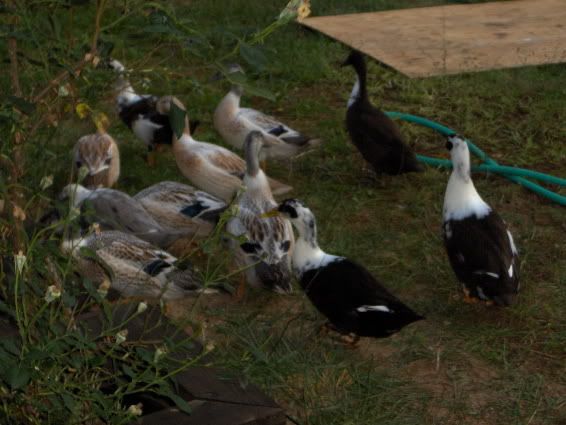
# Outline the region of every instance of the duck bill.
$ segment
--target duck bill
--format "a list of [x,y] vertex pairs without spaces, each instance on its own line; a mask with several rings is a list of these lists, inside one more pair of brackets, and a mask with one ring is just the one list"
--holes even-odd
[[275,208],[271,210],[264,213],[260,215],[260,218],[269,218],[278,217],[280,214],[277,208]]

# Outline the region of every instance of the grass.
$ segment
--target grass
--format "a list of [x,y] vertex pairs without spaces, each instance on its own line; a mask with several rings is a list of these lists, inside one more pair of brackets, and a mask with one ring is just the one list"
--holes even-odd
[[[322,319],[300,292],[285,297],[254,290],[239,304],[228,298],[201,301],[194,313],[207,324],[207,339],[217,345],[215,364],[260,386],[282,404],[296,423],[313,425],[418,424],[560,425],[566,421],[566,316],[566,253],[563,209],[499,177],[480,174],[473,176],[480,193],[508,222],[521,253],[522,288],[518,305],[502,310],[463,304],[441,242],[440,231],[442,199],[449,172],[429,167],[423,174],[393,177],[371,175],[350,143],[344,128],[345,105],[354,79],[352,70],[338,68],[348,49],[321,35],[291,24],[270,37],[261,48],[267,60],[262,71],[248,67],[254,83],[275,93],[276,102],[245,95],[243,103],[268,112],[326,141],[319,150],[293,161],[270,164],[269,173],[295,187],[294,195],[308,203],[318,218],[321,247],[357,260],[382,279],[398,296],[428,318],[387,340],[365,340],[357,351],[349,350],[316,333]],[[385,109],[422,115],[456,129],[501,163],[565,176],[565,65],[553,65],[411,80],[370,60],[368,73],[371,99]],[[208,82],[211,59],[229,51],[234,34],[240,37],[266,25],[280,12],[281,2],[254,0],[177,2],[176,13],[220,47],[218,51],[197,56],[199,38],[195,37],[195,55],[166,40],[140,37],[141,17],[126,21],[105,37],[115,43],[114,55],[136,70],[133,81],[138,88],[144,77],[151,93],[176,93],[187,103],[191,116],[202,120],[196,138],[222,144],[212,127],[212,111],[228,87]],[[110,89],[80,94],[92,104],[116,119],[109,131],[121,142],[122,172],[119,188],[131,193],[165,178],[183,181],[170,154],[162,155],[156,168],[145,167],[142,147],[114,116]],[[54,195],[68,177],[69,152],[77,137],[89,131],[88,124],[70,118],[58,124],[51,142],[43,149],[41,165],[28,177],[37,181],[45,174],[55,173]],[[330,0],[312,3],[314,14],[321,15],[443,4],[439,1]],[[442,138],[423,128],[402,124],[402,132],[418,152],[446,158]],[[178,317],[186,308],[186,302],[172,308]],[[0,84],[7,86],[7,77],[0,77]]]

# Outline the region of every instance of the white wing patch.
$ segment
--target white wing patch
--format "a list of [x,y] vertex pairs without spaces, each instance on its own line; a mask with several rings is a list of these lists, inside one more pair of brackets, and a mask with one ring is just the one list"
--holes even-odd
[[444,223],[444,231],[447,238],[448,239],[450,239],[452,236],[452,230],[450,225],[450,221],[449,223],[448,221]]
[[387,306],[383,305],[376,305],[372,306],[368,305],[364,305],[357,308],[356,310],[361,313],[373,311],[378,311],[390,313],[392,312]]
[[486,275],[497,279],[500,277],[499,274],[491,272],[488,272],[481,270],[477,271],[474,271],[474,274],[482,275]]
[[359,95],[359,79],[356,79],[356,80],[349,98],[347,104],[347,108],[348,108],[358,99]]
[[513,263],[512,263],[509,268],[508,270],[508,274],[511,279],[513,276],[513,271],[514,273],[513,267]]
[[509,240],[511,248],[513,254],[516,255],[518,254],[518,251],[515,245],[511,232],[508,230],[507,229],[507,233]]
[[162,125],[156,124],[150,121],[141,117],[133,122],[132,129],[135,135],[148,145],[150,145],[153,141],[154,131],[162,127]]

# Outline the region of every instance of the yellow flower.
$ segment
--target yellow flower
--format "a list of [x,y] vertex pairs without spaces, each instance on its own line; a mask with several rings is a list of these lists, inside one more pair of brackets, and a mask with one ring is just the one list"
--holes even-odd
[[98,294],[102,297],[105,298],[111,285],[110,281],[106,278],[105,278],[103,282],[100,285],[97,290]]
[[76,105],[75,110],[80,119],[83,119],[87,117],[90,113],[92,111],[90,107],[85,103],[80,103]]
[[110,123],[108,117],[102,112],[96,112],[93,117],[93,121],[95,124],[98,130],[103,132],[108,128]]
[[309,16],[311,12],[310,8],[309,3],[310,2],[306,1],[297,9],[298,20],[300,21]]

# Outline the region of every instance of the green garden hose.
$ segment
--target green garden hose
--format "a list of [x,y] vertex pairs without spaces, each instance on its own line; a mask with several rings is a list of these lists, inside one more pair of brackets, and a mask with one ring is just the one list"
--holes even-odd
[[[472,171],[477,171],[492,172],[498,174],[531,190],[538,194],[551,200],[561,205],[566,206],[566,197],[543,187],[526,179],[529,178],[556,185],[566,188],[566,179],[561,178],[527,169],[500,165],[486,154],[474,144],[470,140],[466,140],[471,152],[483,161],[481,165],[472,167]],[[445,136],[457,134],[454,130],[437,123],[421,117],[409,114],[397,112],[385,112],[389,117],[413,123],[430,128]],[[428,165],[444,167],[448,168],[452,167],[451,161],[447,160],[429,157],[421,155],[417,155],[418,160]]]

